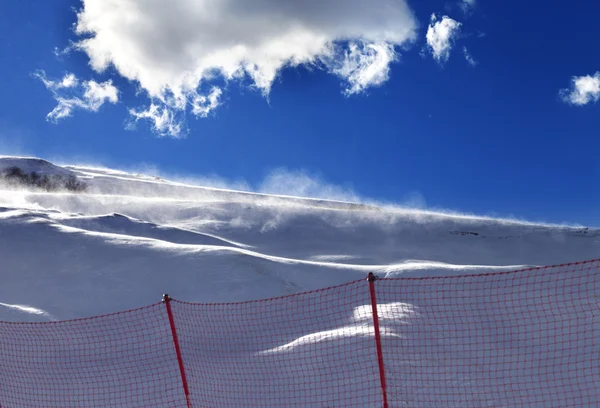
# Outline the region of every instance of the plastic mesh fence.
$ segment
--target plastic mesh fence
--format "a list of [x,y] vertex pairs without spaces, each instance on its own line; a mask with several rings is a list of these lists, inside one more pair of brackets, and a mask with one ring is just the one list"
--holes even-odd
[[319,291],[263,301],[234,304],[203,305],[173,301],[173,310],[191,393],[192,407],[382,407],[372,317],[366,280]]
[[[386,379],[387,407],[566,407],[600,407],[600,260],[581,263],[513,272],[455,277],[380,279],[370,284],[366,279],[326,289],[268,300],[225,304],[196,304],[175,300],[125,312],[93,318],[51,323],[0,323],[0,408],[55,407],[384,407],[380,367]],[[375,336],[370,288],[377,299],[379,336]],[[379,366],[376,337],[383,355],[383,365]],[[183,389],[189,390],[189,403]]]
[[599,261],[514,272],[472,276],[423,279],[383,279],[375,283],[379,308],[385,369],[391,406],[424,407],[541,407],[600,407],[600,296]]
[[181,382],[168,319],[162,303],[144,308],[101,317],[53,323],[0,323],[0,408],[37,407],[166,407],[185,406],[185,399],[181,389]]

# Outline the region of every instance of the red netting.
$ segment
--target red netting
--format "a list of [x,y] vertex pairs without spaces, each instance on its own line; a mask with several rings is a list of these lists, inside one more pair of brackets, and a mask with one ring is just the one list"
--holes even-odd
[[88,319],[51,323],[0,323],[0,408],[37,407],[151,407],[186,406],[168,319],[163,303],[118,314]]
[[270,300],[235,304],[202,305],[173,301],[172,306],[191,392],[192,407],[381,407],[381,395],[368,290],[366,281],[360,281],[325,290]]
[[0,408],[41,407],[384,407],[381,373],[386,377],[388,407],[600,407],[600,261],[486,275],[414,279],[381,279],[372,283],[376,297],[383,370],[379,366],[369,281],[358,281],[327,289],[263,301],[228,304],[200,304],[172,301],[166,303],[101,317],[53,323],[0,323]]
[[376,286],[388,396],[392,406],[439,408],[460,407],[600,407],[600,296],[599,261],[507,273],[472,276],[424,279],[385,279],[375,282]]

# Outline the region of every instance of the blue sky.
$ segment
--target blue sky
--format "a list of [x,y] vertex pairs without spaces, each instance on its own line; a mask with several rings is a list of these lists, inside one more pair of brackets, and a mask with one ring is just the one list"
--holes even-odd
[[145,0],[28,1],[8,0],[0,2],[0,90],[0,154],[25,154],[69,162],[95,163],[123,169],[149,164],[169,174],[213,175],[258,186],[273,169],[301,170],[369,198],[401,203],[416,197],[428,207],[547,221],[600,225],[600,195],[595,187],[600,180],[599,137],[600,56],[594,45],[600,29],[595,20],[600,5],[590,1],[581,6],[563,2],[465,1],[336,0],[296,2],[289,0],[231,1],[238,9],[232,11],[218,5],[199,10],[197,6],[216,2],[177,0],[170,3]]

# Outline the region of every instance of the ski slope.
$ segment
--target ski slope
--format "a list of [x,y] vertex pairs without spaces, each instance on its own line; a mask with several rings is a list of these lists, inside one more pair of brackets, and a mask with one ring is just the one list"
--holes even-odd
[[[0,322],[49,322],[104,314],[156,303],[164,292],[187,302],[237,302],[293,294],[364,279],[335,289],[263,302],[210,305],[174,303],[194,406],[382,407],[369,298],[365,277],[371,271],[382,277],[427,277],[478,274],[597,258],[600,253],[600,230],[328,200],[268,195],[188,185],[150,176],[83,166],[58,166],[36,158],[0,157],[0,170],[13,166],[32,171],[75,176],[89,185],[85,193],[29,191],[0,186]],[[582,275],[560,277],[560,270],[534,270],[524,275],[489,275],[489,280],[474,281],[468,292],[445,290],[443,300],[436,297],[443,284],[454,286],[453,280],[420,280],[403,287],[401,300],[392,280],[381,281],[378,298],[391,407],[534,407],[599,406],[600,378],[593,363],[598,353],[600,283],[592,270]],[[184,406],[168,327],[151,319],[164,319],[162,304],[127,315],[46,325],[0,325],[0,394],[2,406]],[[145,387],[155,380],[135,362],[136,357],[148,367],[161,366],[173,387]],[[41,353],[29,359],[22,356],[58,347],[46,330],[51,329],[69,333],[59,344],[64,353]],[[522,358],[529,349],[529,356],[552,356],[539,367]],[[570,305],[556,314],[548,305]]]
[[597,258],[600,253],[600,230],[586,228],[536,224],[518,221],[314,199],[274,196],[186,185],[154,177],[107,169],[76,166],[58,166],[39,159],[0,156],[0,169],[15,165],[28,170],[74,174],[88,185],[88,192],[79,194],[0,189],[0,258],[2,262],[2,284],[0,288],[0,320],[35,321],[59,320],[96,315],[155,303],[165,291],[182,300],[205,302],[229,302],[264,298],[310,290],[364,278],[369,271],[384,276],[419,276],[479,273]]

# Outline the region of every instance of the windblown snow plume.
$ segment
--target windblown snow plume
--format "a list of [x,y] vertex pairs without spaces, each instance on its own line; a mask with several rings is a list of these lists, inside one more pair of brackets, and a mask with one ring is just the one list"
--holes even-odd
[[[225,181],[202,179],[169,181],[165,175],[140,174],[141,169],[126,171],[90,166],[61,166],[33,157],[0,157],[0,171],[6,177],[26,180],[25,175],[72,178],[88,187],[81,191],[0,185],[0,257],[3,269],[0,290],[0,320],[43,321],[90,316],[128,309],[155,302],[162,293],[173,293],[182,299],[201,302],[226,302],[259,299],[311,290],[365,278],[369,271],[383,277],[479,274],[597,257],[600,252],[600,229],[542,224],[388,205],[382,206],[356,194],[351,188],[337,186],[306,172],[278,170],[254,188],[242,182],[235,184],[246,191],[232,191]],[[302,345],[362,335],[359,329],[371,320],[369,303],[356,303],[354,312],[333,325],[293,336],[268,348],[284,345],[283,352]],[[419,310],[403,299],[380,302],[379,311],[382,327],[419,317]]]
[[112,65],[122,77],[136,81],[152,100],[150,108],[132,111],[135,119],[151,119],[157,132],[177,136],[180,131],[174,111],[190,112],[196,116],[206,116],[219,105],[221,90],[215,80],[249,79],[254,87],[267,96],[280,70],[287,66],[309,65],[321,68],[342,78],[346,94],[358,93],[371,86],[380,84],[388,78],[389,66],[397,57],[394,47],[414,40],[417,24],[405,0],[302,0],[174,0],[167,2],[156,0],[85,0],[77,18],[76,33],[83,37],[75,46],[86,52],[94,69],[99,72]]

